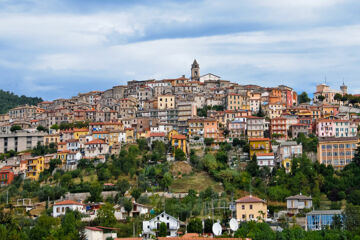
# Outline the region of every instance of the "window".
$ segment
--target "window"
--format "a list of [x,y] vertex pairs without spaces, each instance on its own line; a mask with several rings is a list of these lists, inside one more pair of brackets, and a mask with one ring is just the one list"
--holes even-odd
[[245,219],[246,217],[246,215],[244,213],[242,216],[242,219]]
[[242,205],[242,210],[246,209],[245,208],[245,205]]
[[253,205],[250,205],[250,209],[253,209]]

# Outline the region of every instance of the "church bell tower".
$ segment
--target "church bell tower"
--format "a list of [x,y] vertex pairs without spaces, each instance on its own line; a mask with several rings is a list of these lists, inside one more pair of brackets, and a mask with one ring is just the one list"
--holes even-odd
[[200,69],[199,65],[196,60],[197,59],[195,59],[191,67],[191,77],[192,81],[200,81]]

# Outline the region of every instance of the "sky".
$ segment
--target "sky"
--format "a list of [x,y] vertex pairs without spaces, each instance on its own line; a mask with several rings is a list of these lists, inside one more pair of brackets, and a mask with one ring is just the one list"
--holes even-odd
[[131,80],[175,78],[184,74],[189,77],[192,62],[196,58],[200,66],[200,74],[212,73],[240,84],[256,84],[268,87],[284,84],[294,88],[298,92],[306,91],[311,93],[315,91],[316,84],[327,82],[333,88],[338,89],[343,81],[349,86],[350,93],[360,93],[360,14],[360,0],[303,0],[299,1],[279,0],[172,0],[134,0],[130,1],[112,0],[88,0],[84,1],[60,0],[0,0],[0,89],[13,92],[20,95],[37,96],[47,100],[59,98],[68,98],[82,92],[108,89],[116,85],[122,85]]

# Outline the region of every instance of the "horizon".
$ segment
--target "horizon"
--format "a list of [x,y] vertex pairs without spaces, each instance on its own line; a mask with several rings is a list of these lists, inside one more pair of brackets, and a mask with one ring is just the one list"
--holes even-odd
[[44,2],[39,0],[19,1],[4,1],[0,2],[0,51],[0,73],[2,77],[0,88],[17,94],[52,100],[59,98],[69,98],[83,92],[98,90],[103,91],[117,85],[124,85],[130,80],[176,78],[184,74],[189,77],[191,62],[196,58],[200,66],[200,74],[213,73],[226,80],[243,85],[252,84],[269,87],[287,85],[299,93],[305,91],[312,97],[316,85],[325,82],[333,89],[338,89],[343,81],[349,86],[349,93],[360,93],[360,82],[356,80],[360,72],[357,65],[360,61],[360,24],[358,13],[360,9],[360,3],[354,0],[348,1],[340,0],[291,2],[283,0],[264,2],[259,0],[247,1],[237,1],[229,0],[219,3],[207,0],[199,1],[162,0],[155,3],[147,0],[138,0],[130,3],[111,0],[101,2],[93,0],[82,3],[69,1],[51,0]]

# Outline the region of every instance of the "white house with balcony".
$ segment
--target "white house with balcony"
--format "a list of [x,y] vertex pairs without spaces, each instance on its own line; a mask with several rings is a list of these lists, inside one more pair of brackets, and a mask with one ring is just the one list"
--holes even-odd
[[310,209],[312,208],[312,197],[303,195],[300,192],[300,194],[286,198],[287,202],[287,211],[292,214],[296,214],[299,213],[299,210]]
[[86,211],[85,205],[79,202],[74,201],[70,200],[63,200],[65,201],[56,202],[53,206],[53,217],[57,217],[63,215],[65,215],[66,211],[69,209],[73,211],[78,211],[81,213],[85,213]]
[[160,225],[161,223],[165,223],[166,224],[168,233],[167,232],[167,237],[176,237],[178,231],[180,227],[180,221],[177,219],[164,212],[162,212],[162,213],[152,219],[148,221],[143,221],[143,237],[147,239],[148,239],[152,236],[156,236],[156,232],[160,229]]

